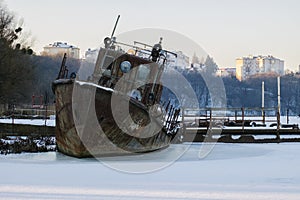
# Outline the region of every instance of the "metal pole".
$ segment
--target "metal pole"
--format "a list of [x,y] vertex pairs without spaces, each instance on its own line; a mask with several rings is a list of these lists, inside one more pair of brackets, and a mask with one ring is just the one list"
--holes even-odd
[[262,81],[262,108],[264,108],[264,81]]
[[235,123],[237,120],[237,110],[235,110]]
[[14,117],[15,109],[15,104],[13,104],[13,108],[12,119],[12,134],[14,134],[14,121],[15,115]]
[[182,107],[182,117],[181,121],[182,125],[183,135],[186,131],[185,130],[185,127],[186,129],[184,121],[185,119],[184,115],[185,113],[185,109],[186,108]]
[[279,143],[280,141],[280,136],[279,132],[280,128],[280,114],[281,116],[280,109],[280,77],[279,75],[277,79],[278,87],[278,104],[277,119],[277,139]]
[[277,125],[276,138],[279,144],[280,141],[280,132],[279,134],[280,128],[280,114],[277,110]]
[[287,109],[287,124],[289,124],[289,109]]
[[245,115],[244,111],[245,111],[244,107],[241,108],[242,112],[242,130],[244,133],[244,119]]
[[47,103],[45,106],[45,124],[43,125],[47,126],[47,118],[48,112],[47,114],[48,109],[47,111],[48,107],[47,109]]
[[13,103],[12,108],[13,106],[12,111],[12,123],[14,126],[14,120],[15,116],[14,118],[15,109],[15,105]]
[[111,39],[113,37],[118,23],[120,16],[121,15],[118,15],[114,28],[111,35]]
[[264,81],[262,81],[262,111],[263,123],[265,121],[264,118],[265,117],[264,114],[264,106],[265,108],[264,101]]
[[212,108],[210,108],[210,122],[209,122],[207,127],[209,130],[209,127],[212,127]]
[[[297,81],[298,82],[297,85],[298,85],[297,90],[296,102],[300,102],[299,101],[300,91],[299,93],[300,89],[300,86],[299,88],[300,82],[300,76]],[[300,107],[298,104],[297,109],[298,111],[297,113],[300,117]],[[300,64],[299,66],[299,75],[300,73]]]
[[281,108],[280,101],[280,77],[277,78],[278,88],[278,108],[279,116],[281,112],[280,111],[280,106]]

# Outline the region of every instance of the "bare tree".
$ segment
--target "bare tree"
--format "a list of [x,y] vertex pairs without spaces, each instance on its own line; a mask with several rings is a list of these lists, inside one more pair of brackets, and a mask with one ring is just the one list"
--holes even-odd
[[0,103],[4,103],[19,102],[23,100],[28,98],[33,79],[33,66],[30,58],[28,54],[32,54],[33,52],[30,48],[26,47],[22,47],[19,39],[22,31],[21,27],[16,26],[15,18],[13,14],[8,10],[4,4],[0,2]]

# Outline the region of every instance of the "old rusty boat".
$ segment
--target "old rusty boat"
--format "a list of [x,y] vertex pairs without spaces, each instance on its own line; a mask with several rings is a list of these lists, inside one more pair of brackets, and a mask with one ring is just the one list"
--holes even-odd
[[[168,146],[176,134],[178,127],[177,119],[181,110],[173,107],[168,101],[162,102],[162,97],[163,85],[161,82],[161,77],[167,61],[167,54],[175,56],[177,55],[162,48],[161,41],[153,46],[140,43],[144,47],[139,47],[137,42],[133,45],[118,42],[112,33],[111,37],[104,38],[104,47],[100,48],[93,72],[87,80],[81,80],[79,76],[73,76],[67,78],[65,62],[67,57],[64,57],[58,77],[53,83],[53,89],[55,93],[56,101],[56,139],[58,151],[68,155],[81,158],[85,157],[114,156],[149,152],[168,147]],[[120,46],[130,47],[126,53]],[[117,20],[114,30],[115,30],[118,20]]]

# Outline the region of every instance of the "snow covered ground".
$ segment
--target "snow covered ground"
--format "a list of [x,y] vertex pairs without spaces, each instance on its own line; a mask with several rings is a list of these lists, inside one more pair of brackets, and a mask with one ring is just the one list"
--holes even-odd
[[[130,156],[109,158],[103,158],[99,161],[95,159],[76,159],[54,152],[31,154],[13,154],[0,156],[0,199],[106,199],[120,199],[124,200],[139,199],[198,199],[231,200],[253,199],[264,200],[288,199],[296,200],[300,199],[300,155],[300,143],[284,143],[282,144],[217,144],[206,158],[199,159],[199,151],[202,146],[207,144],[184,144],[172,145],[167,149],[153,153]],[[169,158],[186,149],[182,157],[174,162]],[[144,169],[152,172],[135,173]],[[127,172],[127,169],[131,169],[131,173]]]
[[[14,119],[14,123],[17,124],[23,124],[40,125],[45,125],[45,120],[43,119]],[[49,126],[55,126],[55,119],[51,118],[46,120],[46,125]],[[12,119],[0,119],[0,123],[7,123],[11,124],[12,123]]]
[[[291,116],[287,118],[287,116],[281,116],[280,119],[281,124],[297,124],[300,126],[300,117],[298,116]],[[266,127],[264,128],[276,128],[276,126],[272,127],[269,126],[273,123],[277,123],[277,118],[275,117],[266,117]],[[251,120],[257,123],[258,124],[262,124],[262,117],[245,117],[245,120]],[[199,119],[199,117],[186,117],[185,120],[189,122],[194,122],[194,124],[196,120],[194,119]],[[230,120],[233,121],[235,120],[235,117],[229,117]],[[224,119],[222,120],[226,120],[229,118],[227,117],[220,117]],[[240,117],[236,118],[239,120],[242,120],[242,118]],[[264,127],[257,127],[258,129],[262,129]],[[235,128],[231,126],[230,128]],[[204,118],[201,119],[205,119],[205,116]],[[179,120],[181,120],[180,118]],[[245,128],[247,128],[246,126]],[[288,120],[288,123],[287,122]]]
[[[41,125],[45,125],[45,120],[41,119],[32,119],[34,120],[28,119],[14,119],[14,123],[17,124],[24,124]],[[300,127],[300,117],[296,116],[290,116],[289,119],[289,124],[299,124]],[[51,116],[50,119],[46,120],[47,127],[48,126],[55,126],[55,116]],[[12,123],[12,119],[0,119],[0,123]],[[285,116],[281,116],[281,123],[283,124],[287,124],[287,117]],[[257,120],[262,120],[262,118],[258,117],[247,117],[244,119]],[[274,120],[273,124],[275,121],[276,123],[276,118],[274,117],[267,117],[266,120]],[[186,118],[190,121],[194,121],[195,120],[194,116],[193,118],[189,117],[190,118]],[[266,122],[267,126],[266,128],[268,128],[268,126],[273,122]],[[234,120],[234,117],[230,117],[231,120]],[[257,127],[261,129],[263,127]],[[277,127],[272,127],[275,128]],[[179,120],[181,120],[180,118]]]

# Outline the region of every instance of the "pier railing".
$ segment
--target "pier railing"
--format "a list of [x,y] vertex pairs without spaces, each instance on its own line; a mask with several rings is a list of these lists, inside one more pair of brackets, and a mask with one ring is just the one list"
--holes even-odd
[[55,111],[51,105],[42,109],[30,108],[15,108],[5,111],[3,115],[1,116],[4,120],[4,122],[0,123],[0,137],[11,136],[54,136],[55,132],[55,128],[52,124],[55,117]]
[[[183,135],[192,137],[191,136],[193,133],[195,138],[197,134],[205,137],[216,134],[221,136],[226,135],[231,137],[233,135],[247,136],[260,135],[276,135],[276,141],[280,141],[280,135],[295,134],[300,134],[298,124],[281,124],[280,120],[280,116],[277,107],[265,108],[260,108],[256,107],[250,108],[243,108],[201,108],[197,109],[189,108],[183,108],[181,118],[182,116],[181,123],[182,131]],[[219,129],[219,131],[210,131],[215,129]]]
[[259,108],[255,107],[251,108],[247,108],[241,107],[243,108],[200,108],[196,109],[192,108],[183,108],[182,111],[182,122],[186,122],[199,119],[200,120],[206,120],[210,122],[211,122],[222,119],[224,121],[238,121],[242,122],[240,126],[245,126],[246,122],[250,120],[251,117],[251,121],[256,122],[261,122],[262,124],[266,124],[266,122],[272,122],[277,123],[280,117],[276,107],[266,108]]

